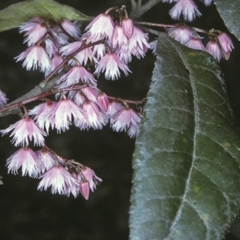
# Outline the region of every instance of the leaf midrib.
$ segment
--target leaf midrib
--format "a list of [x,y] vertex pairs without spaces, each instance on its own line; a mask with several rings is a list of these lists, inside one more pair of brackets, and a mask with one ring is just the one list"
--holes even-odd
[[178,210],[170,228],[168,236],[163,240],[168,240],[171,236],[174,230],[174,228],[179,220],[181,216],[183,208],[184,208],[185,200],[188,194],[191,177],[196,157],[196,145],[197,131],[199,127],[198,106],[196,99],[197,99],[197,94],[194,82],[191,76],[192,74],[191,68],[184,56],[184,55],[180,49],[175,45],[167,39],[174,48],[181,58],[184,65],[189,72],[189,75],[190,83],[193,95],[193,102],[194,122],[193,141],[193,150],[191,167],[190,167],[188,176],[186,182],[185,190],[183,196],[182,195],[182,200]]

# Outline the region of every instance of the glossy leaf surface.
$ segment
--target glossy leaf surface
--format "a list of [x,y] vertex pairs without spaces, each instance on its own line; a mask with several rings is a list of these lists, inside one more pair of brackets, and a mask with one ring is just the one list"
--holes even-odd
[[134,172],[130,214],[130,239],[135,240],[158,239],[177,240],[203,240],[222,239],[238,213],[240,205],[240,172],[239,168],[240,156],[239,152],[240,142],[239,133],[236,128],[226,95],[224,83],[218,66],[211,56],[204,52],[191,50],[176,42],[165,34],[161,33],[158,42],[157,57],[150,90],[148,94],[140,134],[136,141],[133,163]]
[[229,1],[223,0],[214,0],[214,2],[220,15],[224,22],[224,23],[231,33],[234,34],[240,41],[240,31],[239,24],[240,18],[239,14],[240,10],[240,2],[235,0],[227,0]]
[[78,21],[90,20],[91,18],[71,7],[64,5],[58,3],[52,0],[29,0],[31,1],[26,1],[14,4],[0,11],[0,31],[8,30],[14,28],[18,27],[22,23],[28,21],[33,18],[38,17],[48,18],[56,20],[56,21],[65,18],[71,20],[80,20]]

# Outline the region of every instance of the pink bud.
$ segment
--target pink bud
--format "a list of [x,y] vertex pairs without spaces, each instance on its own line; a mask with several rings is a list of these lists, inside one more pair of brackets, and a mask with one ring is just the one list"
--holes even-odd
[[129,38],[132,36],[133,32],[133,26],[134,28],[133,21],[129,18],[124,18],[122,21],[122,28],[125,35]]
[[100,93],[98,96],[98,104],[100,108],[104,111],[107,111],[108,109],[109,102],[108,100],[108,96],[104,93]]
[[79,186],[80,187],[80,191],[83,197],[87,200],[89,199],[89,194],[90,192],[89,183],[86,181],[82,182],[81,182]]

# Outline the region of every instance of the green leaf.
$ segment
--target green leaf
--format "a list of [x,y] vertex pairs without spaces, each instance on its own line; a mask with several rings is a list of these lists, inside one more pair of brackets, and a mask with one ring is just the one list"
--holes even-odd
[[214,0],[214,2],[218,11],[226,26],[232,34],[234,34],[240,41],[240,30],[239,26],[240,18],[240,2],[235,0]]
[[57,21],[64,18],[71,20],[75,20],[82,21],[90,20],[91,18],[71,7],[64,5],[58,3],[52,0],[29,0],[31,1],[26,1],[14,4],[0,11],[0,31],[3,31],[18,27],[21,23],[26,22],[33,18],[38,17],[50,18]]
[[158,42],[157,57],[150,90],[148,94],[140,134],[136,141],[133,163],[134,172],[130,214],[130,240],[144,240],[148,239],[155,240],[165,239],[170,240],[215,240],[222,239],[225,233],[237,216],[240,206],[240,171],[239,167],[240,157],[240,140],[239,133],[236,128],[226,95],[225,88],[218,65],[210,55],[204,52],[191,50],[173,40],[165,34],[161,32]]

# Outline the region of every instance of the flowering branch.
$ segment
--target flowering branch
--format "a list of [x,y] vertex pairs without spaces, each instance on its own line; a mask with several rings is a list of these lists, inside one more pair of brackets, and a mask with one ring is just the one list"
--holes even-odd
[[[82,34],[78,25],[64,18],[58,21],[37,17],[20,26],[20,31],[26,37],[24,41],[29,46],[26,50],[16,57],[16,61],[23,61],[23,66],[28,70],[39,70],[44,73],[45,77],[36,87],[21,97],[6,105],[6,99],[4,94],[0,94],[0,104],[5,105],[0,108],[0,117],[6,116],[10,114],[19,113],[21,119],[0,132],[4,135],[9,133],[13,143],[15,147],[22,146],[7,159],[8,172],[17,173],[20,167],[23,175],[42,178],[37,189],[44,190],[51,186],[53,193],[76,196],[82,194],[84,198],[88,200],[89,192],[94,190],[100,180],[92,170],[73,160],[65,160],[45,145],[45,138],[49,133],[49,128],[54,129],[59,133],[66,131],[72,125],[81,130],[88,129],[101,129],[108,124],[113,130],[118,132],[125,131],[131,137],[138,136],[142,112],[142,108],[145,103],[145,98],[139,101],[129,100],[107,95],[98,88],[98,78],[102,73],[107,80],[117,80],[123,74],[127,75],[131,72],[129,65],[133,58],[143,58],[149,49],[156,50],[156,41],[149,43],[148,34],[144,32],[134,24],[132,19],[128,17],[128,13],[125,5],[118,7],[112,7],[100,14],[89,23]],[[223,57],[227,60],[233,47],[231,40],[226,34],[214,29],[208,31],[179,24],[171,25],[157,23],[139,22],[138,24],[143,26],[164,28],[166,33],[181,43],[191,48],[207,51],[218,60]],[[157,4],[160,0],[151,0],[143,5],[141,0],[137,1],[131,0],[133,11],[131,15],[135,18],[140,16]],[[193,19],[199,14],[191,0],[188,11],[182,13],[186,19]],[[31,110],[27,109],[26,104],[42,99],[43,103],[37,105]],[[207,34],[210,40],[205,48],[201,41],[202,37],[198,33]],[[29,145],[43,148],[35,153]],[[145,30],[158,36],[158,31],[150,29]],[[175,4],[182,9],[183,3],[182,0]],[[55,100],[46,97],[54,94]],[[24,115],[19,109],[24,109]],[[62,183],[57,183],[59,178]]]

